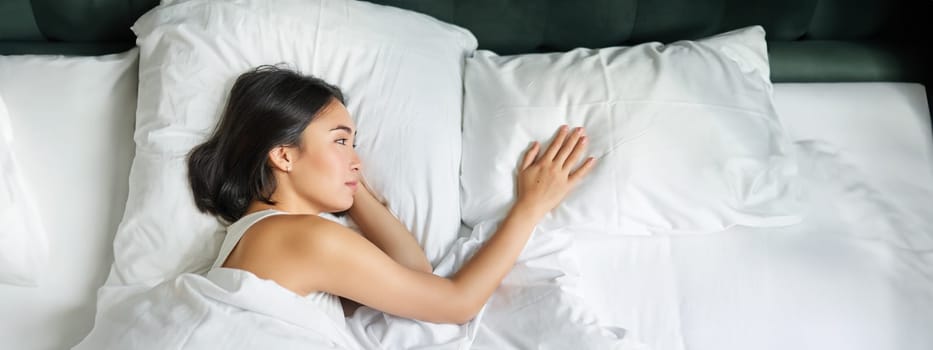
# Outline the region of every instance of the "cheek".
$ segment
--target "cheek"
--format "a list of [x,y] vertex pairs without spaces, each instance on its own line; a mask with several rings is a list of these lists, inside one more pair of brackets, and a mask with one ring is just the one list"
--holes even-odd
[[314,177],[320,180],[324,180],[328,178],[337,178],[341,177],[341,166],[344,162],[343,158],[340,153],[332,150],[322,152],[318,152],[308,159],[307,165],[310,173],[314,174]]

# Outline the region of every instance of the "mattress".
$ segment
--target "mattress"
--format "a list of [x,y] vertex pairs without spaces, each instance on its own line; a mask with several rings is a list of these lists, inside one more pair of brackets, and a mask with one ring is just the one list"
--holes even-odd
[[[593,265],[592,271],[612,271],[604,281],[623,281],[608,285],[588,284],[589,300],[605,323],[618,325],[662,349],[788,348],[807,348],[806,339],[822,338],[826,346],[842,344],[858,332],[872,333],[871,325],[886,326],[884,334],[894,336],[904,344],[931,344],[913,329],[931,323],[930,314],[910,313],[889,297],[913,291],[917,298],[933,298],[898,278],[911,275],[891,274],[899,269],[913,271],[899,255],[865,241],[846,241],[834,236],[813,237],[804,233],[777,235],[760,232],[746,235],[728,234],[677,240],[645,238],[621,238],[613,245],[598,245],[583,234],[576,248],[591,252],[607,249],[604,259],[580,262]],[[111,240],[122,215],[133,148],[132,136],[135,99],[135,60],[129,66],[121,55],[81,61],[52,57],[30,70],[2,70],[7,61],[0,62],[0,90],[11,111],[16,135],[15,148],[34,193],[48,231],[52,258],[37,289],[0,285],[0,347],[12,349],[64,349],[78,342],[93,326],[96,290],[106,278],[112,258]],[[851,83],[843,84],[775,84],[776,104],[792,134],[799,139],[821,139],[842,149],[901,206],[920,213],[933,190],[930,126],[923,87],[915,84],[887,83]],[[786,312],[808,319],[798,324],[765,320],[748,323],[749,315],[774,314]],[[787,274],[802,282],[799,286],[771,285]],[[884,265],[870,265],[861,257],[887,258]],[[791,266],[781,262],[789,257],[812,258]],[[848,268],[866,271],[863,280],[852,274],[842,274]],[[87,81],[90,71],[109,79]],[[905,326],[900,334],[889,328],[893,325]],[[858,292],[837,296],[837,292],[862,289]],[[835,280],[824,280],[822,276],[837,276]],[[871,323],[861,317],[876,317]],[[817,319],[830,314],[840,317]],[[780,298],[774,294],[790,290]],[[826,327],[809,328],[816,323]]]

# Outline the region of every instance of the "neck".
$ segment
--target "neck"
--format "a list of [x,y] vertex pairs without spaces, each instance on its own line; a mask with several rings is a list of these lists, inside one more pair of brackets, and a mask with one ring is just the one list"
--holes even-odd
[[293,214],[301,214],[318,215],[321,211],[300,198],[290,187],[287,183],[279,180],[279,185],[269,199],[276,204],[269,204],[259,200],[254,199],[247,208],[246,214],[248,214],[269,209],[273,209]]
[[317,215],[321,212],[307,206],[291,205],[288,203],[275,200],[273,196],[273,201],[276,204],[272,205],[258,200],[253,200],[247,208],[245,215],[264,210],[272,209],[293,214],[302,214]]

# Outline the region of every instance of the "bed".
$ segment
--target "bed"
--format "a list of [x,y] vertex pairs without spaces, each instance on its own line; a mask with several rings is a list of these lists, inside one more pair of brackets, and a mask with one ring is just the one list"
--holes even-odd
[[[471,51],[470,43],[497,56],[628,46],[654,41],[699,40],[739,28],[760,24],[767,35],[768,80],[773,83],[773,106],[792,149],[812,186],[810,215],[791,225],[763,227],[734,226],[700,233],[617,234],[621,226],[574,228],[540,238],[530,251],[555,260],[525,258],[476,322],[464,328],[433,328],[365,312],[355,317],[355,326],[370,326],[370,347],[414,347],[449,337],[469,341],[446,343],[447,347],[470,345],[474,348],[600,348],[605,344],[587,340],[607,336],[626,340],[624,347],[662,349],[930,349],[933,343],[933,222],[933,154],[928,87],[931,79],[928,26],[922,19],[933,13],[930,1],[906,0],[897,2],[863,1],[856,7],[847,2],[595,1],[573,4],[557,1],[379,1],[375,2],[430,15],[437,20],[413,17],[405,11],[377,9],[391,20],[412,17],[410,27],[387,20],[381,30],[418,33],[425,25],[459,41],[453,50]],[[136,23],[156,2],[14,1],[0,5],[0,96],[9,115],[18,172],[35,203],[47,240],[48,258],[36,264],[34,287],[0,283],[0,347],[14,349],[59,349],[75,347],[94,328],[98,310],[109,304],[118,285],[155,285],[163,274],[198,271],[199,259],[145,264],[146,259],[165,258],[132,251],[143,242],[125,239],[133,227],[132,214],[151,209],[139,203],[148,196],[139,173],[163,174],[144,158],[155,152],[180,152],[201,134],[159,133],[159,121],[146,114],[146,106],[159,106],[152,96],[154,80],[165,76],[154,52],[172,21],[151,16],[148,23]],[[450,252],[470,245],[490,227],[471,222],[468,199],[460,198],[456,217],[440,230],[460,233],[443,240],[428,234],[422,206],[398,201],[393,209],[417,231],[439,274],[449,273],[463,258]],[[428,112],[452,117],[423,120],[447,134],[470,131],[459,110],[477,95],[459,83],[443,87],[458,92],[454,98]],[[454,147],[423,155],[424,159],[466,158],[473,149],[466,138]],[[386,104],[354,104],[350,109],[373,123],[385,123],[376,116]],[[408,190],[374,180],[389,200]],[[216,223],[201,219],[189,222],[215,238]],[[352,73],[322,73],[333,80],[359,82]],[[529,273],[554,266],[564,269],[558,277]],[[366,45],[357,45],[348,59],[364,60]],[[430,36],[411,45],[449,45]],[[440,64],[416,67],[402,66],[449,74]],[[166,149],[154,143],[160,137],[173,137]],[[351,91],[383,88],[350,83]],[[560,322],[567,319],[587,327],[570,329]],[[219,100],[223,85],[204,93]],[[444,165],[463,176],[460,161]],[[374,167],[391,169],[392,161],[374,161]],[[521,326],[507,321],[524,317],[533,321]],[[216,249],[210,238],[196,249]],[[426,50],[419,57],[449,57]],[[447,22],[462,27],[467,33],[443,27]],[[474,70],[451,62],[469,77]],[[521,300],[535,300],[528,308],[516,307]],[[433,168],[421,172],[450,179]],[[133,26],[144,37],[134,43]],[[186,56],[194,67],[202,61]]]

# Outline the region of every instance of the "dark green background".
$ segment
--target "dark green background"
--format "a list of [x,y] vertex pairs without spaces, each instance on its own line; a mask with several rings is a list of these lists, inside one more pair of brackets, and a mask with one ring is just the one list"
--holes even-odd
[[[852,81],[907,81],[927,83],[931,81],[929,20],[933,14],[933,0],[533,0],[381,0],[374,2],[415,10],[467,28],[477,36],[481,48],[493,50],[500,54],[555,51],[563,51],[577,47],[603,47],[653,41],[668,42],[683,39],[694,39],[753,24],[763,25],[768,34],[773,80],[777,82]],[[0,0],[0,54],[43,53],[91,55],[122,51],[133,46],[134,35],[129,29],[136,18],[157,4],[157,0]]]

